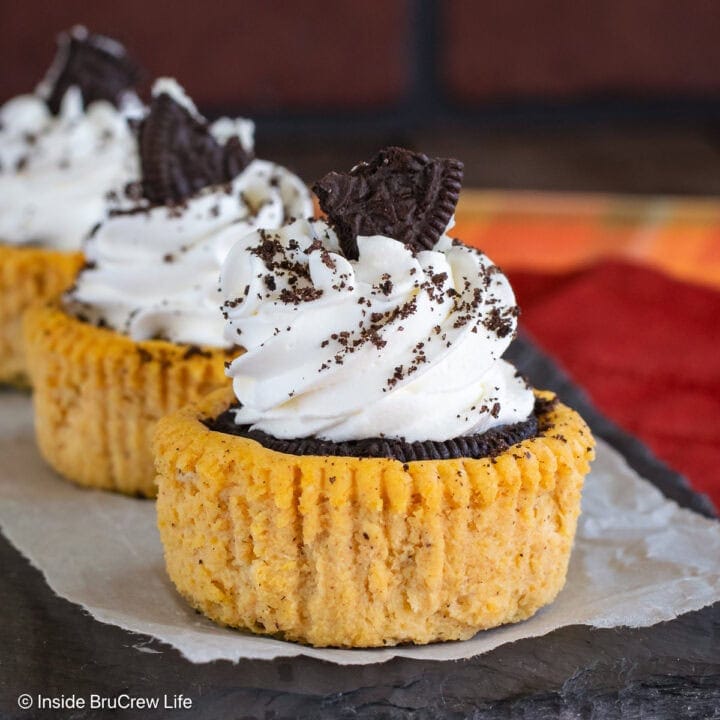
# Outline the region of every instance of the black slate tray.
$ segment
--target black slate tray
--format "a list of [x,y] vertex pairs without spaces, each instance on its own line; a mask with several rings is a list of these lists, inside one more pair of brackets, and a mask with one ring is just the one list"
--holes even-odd
[[[41,575],[0,535],[0,606],[4,615],[0,627],[0,718],[181,718],[262,719],[307,718],[601,718],[720,718],[720,603],[651,628],[598,630],[578,625],[504,646],[474,659],[452,662],[395,659],[379,665],[343,667],[304,657],[267,661],[217,662],[195,666],[183,659],[177,651],[149,638],[96,622],[77,606],[53,595]],[[684,479],[660,463],[641,443],[618,428],[594,409],[583,392],[527,338],[520,338],[511,349],[512,358],[537,387],[551,388],[586,417],[594,432],[617,448],[638,472],[656,484],[665,495],[705,516],[713,516],[714,510],[707,498],[692,491]],[[16,703],[20,693],[59,697],[63,695],[116,697],[120,694],[161,698],[181,693],[192,700],[191,710],[115,711],[21,710]]]

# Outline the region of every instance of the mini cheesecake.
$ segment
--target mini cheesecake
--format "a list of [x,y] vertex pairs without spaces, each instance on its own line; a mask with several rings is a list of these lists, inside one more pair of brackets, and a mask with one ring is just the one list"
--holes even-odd
[[107,194],[122,186],[136,175],[136,140],[128,121],[143,109],[133,89],[139,77],[139,70],[118,42],[77,27],[61,36],[56,60],[35,93],[12,98],[0,110],[0,382],[23,386],[28,384],[21,329],[22,315],[32,304],[56,298],[71,285],[83,262],[81,242],[105,215]]
[[158,521],[169,577],[191,605],[220,624],[317,646],[366,647],[465,639],[484,629],[525,619],[554,599],[564,584],[579,513],[583,481],[593,457],[594,439],[581,417],[550,393],[533,389],[501,355],[515,334],[518,312],[508,280],[485,255],[448,237],[463,165],[390,147],[346,174],[332,173],[314,186],[329,221],[295,221],[277,230],[252,233],[238,242],[224,262],[221,284],[228,333],[241,337],[246,351],[228,366],[233,388],[220,390],[159,422],[154,441],[158,479]]
[[35,425],[39,448],[48,463],[65,478],[81,485],[149,497],[156,492],[151,436],[158,419],[230,382],[225,374],[225,364],[242,351],[237,339],[226,340],[217,284],[222,260],[236,235],[244,235],[261,223],[281,224],[290,215],[311,212],[310,194],[301,181],[282,167],[253,157],[251,121],[223,119],[209,126],[174,80],[162,79],[155,83],[150,111],[139,126],[141,181],[131,184],[114,205],[107,220],[96,228],[84,246],[87,261],[72,287],[59,301],[46,303],[27,312],[24,325],[25,344],[34,388]]

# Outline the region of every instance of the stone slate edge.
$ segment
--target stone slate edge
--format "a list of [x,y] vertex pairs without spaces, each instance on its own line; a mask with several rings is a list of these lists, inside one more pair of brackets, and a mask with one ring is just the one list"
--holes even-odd
[[[77,606],[51,594],[41,575],[0,535],[0,565],[3,569],[0,597],[6,622],[0,623],[0,718],[56,718],[71,714],[20,711],[15,701],[20,692],[115,696],[125,691],[138,697],[180,693],[193,699],[193,711],[154,710],[152,720],[176,718],[386,718],[390,720],[409,718],[585,718],[720,718],[720,603],[651,628],[596,630],[583,626],[567,627],[544,636],[507,644],[481,656],[456,663],[397,659],[379,665],[342,667],[303,657],[265,661],[219,662],[195,666],[182,658],[178,652],[152,639],[97,622]],[[582,391],[527,338],[520,338],[512,350],[513,358],[536,386],[550,388],[583,413],[596,433],[620,450],[634,468],[682,505],[708,516],[715,515],[709,500],[691,491],[686,481],[654,458],[648,449],[599,414]],[[88,710],[72,713],[73,719],[104,717]],[[146,718],[148,713],[127,711],[113,717]]]

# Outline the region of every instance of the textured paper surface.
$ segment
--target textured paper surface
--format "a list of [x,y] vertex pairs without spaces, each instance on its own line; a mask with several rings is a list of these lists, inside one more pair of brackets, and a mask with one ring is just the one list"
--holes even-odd
[[448,660],[472,657],[514,640],[543,635],[564,625],[585,624],[600,627],[653,625],[720,600],[720,524],[678,507],[627,467],[620,454],[599,441],[596,461],[584,488],[583,509],[566,586],[555,602],[524,623],[482,632],[469,641],[373,650],[315,649],[218,627],[191,610],[177,594],[165,574],[153,503],[79,488],[62,481],[44,465],[33,443],[30,398],[10,392],[0,395],[0,524],[5,535],[44,575],[51,588],[61,596],[84,607],[95,619],[154,637],[174,646],[193,662],[247,658],[269,659],[301,654],[342,664],[380,663],[396,656],[433,660]]

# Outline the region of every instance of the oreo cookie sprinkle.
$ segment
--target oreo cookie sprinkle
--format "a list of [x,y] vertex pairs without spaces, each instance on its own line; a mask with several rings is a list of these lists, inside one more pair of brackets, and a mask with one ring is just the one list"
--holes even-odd
[[220,144],[211,133],[208,123],[194,114],[166,93],[161,93],[153,98],[148,116],[143,120],[139,130],[139,144],[142,174],[142,195],[154,205],[179,204],[205,187],[230,183],[253,159],[253,154],[245,150],[237,136],[230,137],[224,145]]
[[89,33],[84,27],[77,27],[60,36],[58,53],[45,81],[48,85],[45,100],[51,112],[55,115],[59,113],[63,97],[69,88],[75,86],[81,90],[84,106],[99,100],[105,100],[119,107],[123,94],[132,89],[138,84],[141,74],[139,66],[129,58],[123,46],[113,39],[100,35]]
[[432,159],[423,154],[396,147],[389,147],[382,150],[369,162],[360,163],[348,173],[331,172],[315,183],[313,187],[322,208],[336,232],[343,252],[348,259],[358,259],[357,235],[383,235],[401,241],[414,252],[432,249],[446,228],[457,203],[462,183],[463,163],[454,159]]

